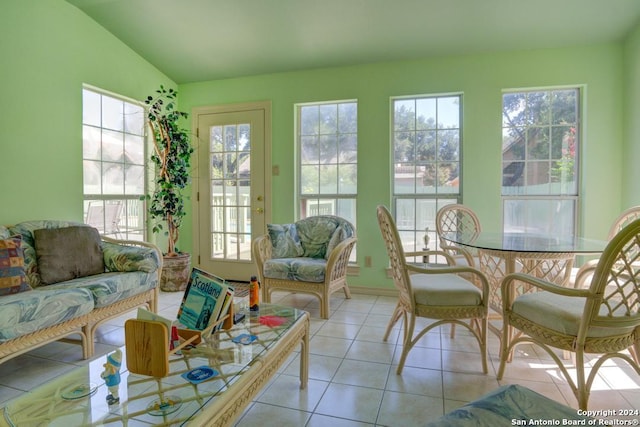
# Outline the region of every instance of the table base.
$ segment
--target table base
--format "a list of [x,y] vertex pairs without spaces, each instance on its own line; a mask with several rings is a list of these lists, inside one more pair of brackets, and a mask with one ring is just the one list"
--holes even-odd
[[[575,257],[575,253],[518,252],[483,249],[478,251],[480,269],[487,277],[490,289],[489,302],[489,307],[492,311],[490,320],[502,319],[502,303],[501,286],[503,278],[507,275],[515,272],[528,274],[541,279],[564,286],[569,284]],[[520,282],[519,295],[533,292],[538,289]],[[501,338],[502,329],[490,323],[489,328]]]

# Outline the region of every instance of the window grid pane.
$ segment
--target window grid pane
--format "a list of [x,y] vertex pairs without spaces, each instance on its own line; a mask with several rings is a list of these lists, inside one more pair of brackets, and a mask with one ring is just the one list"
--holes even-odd
[[211,201],[211,253],[213,259],[250,260],[250,220],[251,216],[250,201],[250,169],[251,125],[247,123],[236,123],[209,127],[209,132],[211,139],[209,144],[210,174],[213,178],[210,183]]
[[[336,215],[346,219],[356,226],[357,166],[357,101],[340,101],[327,103],[309,104],[300,104],[296,106],[297,116],[298,179],[299,217],[304,218],[317,215]],[[356,250],[351,253],[351,262],[356,260]]]
[[435,95],[412,98],[401,98],[392,100],[393,116],[393,133],[392,140],[394,161],[393,166],[393,198],[395,219],[401,234],[404,250],[423,250],[425,233],[429,235],[430,249],[437,249],[438,242],[435,232],[435,217],[438,209],[445,204],[458,203],[461,199],[459,182],[460,176],[461,117],[462,95],[439,96]]
[[145,203],[139,198],[145,194],[145,166],[146,162],[144,125],[145,121],[145,109],[140,105],[85,88],[83,88],[83,181],[85,222],[98,229],[101,234],[131,240],[146,240],[145,214],[146,210]]
[[505,231],[525,232],[549,231],[541,219],[546,218],[553,212],[555,229],[551,232],[569,237],[574,236],[577,229],[576,205],[578,201],[578,164],[580,141],[579,88],[511,92],[503,94],[502,147],[502,194],[504,202],[503,227]]

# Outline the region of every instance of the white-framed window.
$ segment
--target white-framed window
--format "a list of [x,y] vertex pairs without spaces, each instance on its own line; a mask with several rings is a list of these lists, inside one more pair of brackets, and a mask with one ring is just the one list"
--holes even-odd
[[145,214],[145,203],[141,198],[145,193],[145,167],[147,159],[145,145],[145,109],[143,103],[110,94],[85,85],[83,89],[83,117],[82,121],[83,135],[83,173],[84,219],[86,223],[96,227],[102,234],[112,237],[141,241],[146,239]]
[[346,219],[356,226],[357,168],[357,101],[352,100],[329,102],[296,104],[297,121],[298,183],[299,217],[303,218],[319,215],[336,215]]
[[575,236],[577,231],[578,189],[580,139],[580,89],[576,87],[505,91],[503,95],[502,124],[502,176],[503,228],[505,232],[543,233],[568,238]]
[[425,246],[424,241],[425,233],[429,235],[430,249],[435,249],[437,245],[435,217],[438,210],[446,204],[459,203],[462,197],[460,184],[461,172],[462,116],[462,94],[444,94],[404,97],[395,97],[391,98],[392,120],[392,138],[393,157],[392,161],[393,213],[405,251],[422,250]]

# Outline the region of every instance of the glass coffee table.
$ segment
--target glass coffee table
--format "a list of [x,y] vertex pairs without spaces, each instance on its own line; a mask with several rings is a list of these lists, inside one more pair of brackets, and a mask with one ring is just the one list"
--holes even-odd
[[4,409],[0,425],[19,426],[145,426],[156,425],[171,426],[178,425],[201,426],[231,425],[244,409],[291,354],[300,348],[300,387],[305,389],[308,379],[309,342],[309,314],[303,310],[263,303],[258,314],[246,317],[245,322],[234,325],[231,329],[217,331],[196,347],[170,357],[170,371],[168,377],[156,378],[127,372],[124,346],[119,391],[119,403],[108,406],[106,398],[109,393],[102,377],[106,356],[79,367],[8,402]]

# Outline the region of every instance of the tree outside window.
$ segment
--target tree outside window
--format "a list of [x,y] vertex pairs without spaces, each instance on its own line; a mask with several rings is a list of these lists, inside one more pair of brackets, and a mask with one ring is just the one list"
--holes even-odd
[[[304,218],[320,215],[334,215],[344,218],[356,226],[357,168],[357,102],[352,100],[331,102],[302,104],[296,105],[297,121],[298,182],[299,217]],[[354,263],[357,257],[356,250],[352,250],[350,261]]]
[[573,237],[576,232],[576,217],[578,197],[578,162],[580,138],[579,88],[509,92],[503,95],[502,190],[504,205],[503,228],[509,232],[538,232],[560,236]]
[[326,214],[343,217],[355,225],[356,217],[357,171],[357,104],[354,100],[337,102],[316,104],[301,104],[297,106],[298,121],[299,182],[300,218]]
[[437,245],[435,219],[437,211],[446,204],[457,203],[461,200],[460,182],[461,112],[462,96],[457,94],[413,97],[392,99],[393,129],[392,143],[393,151],[393,198],[395,219],[405,250],[410,251],[423,249],[425,232],[429,234],[429,240],[433,243],[431,249]]

